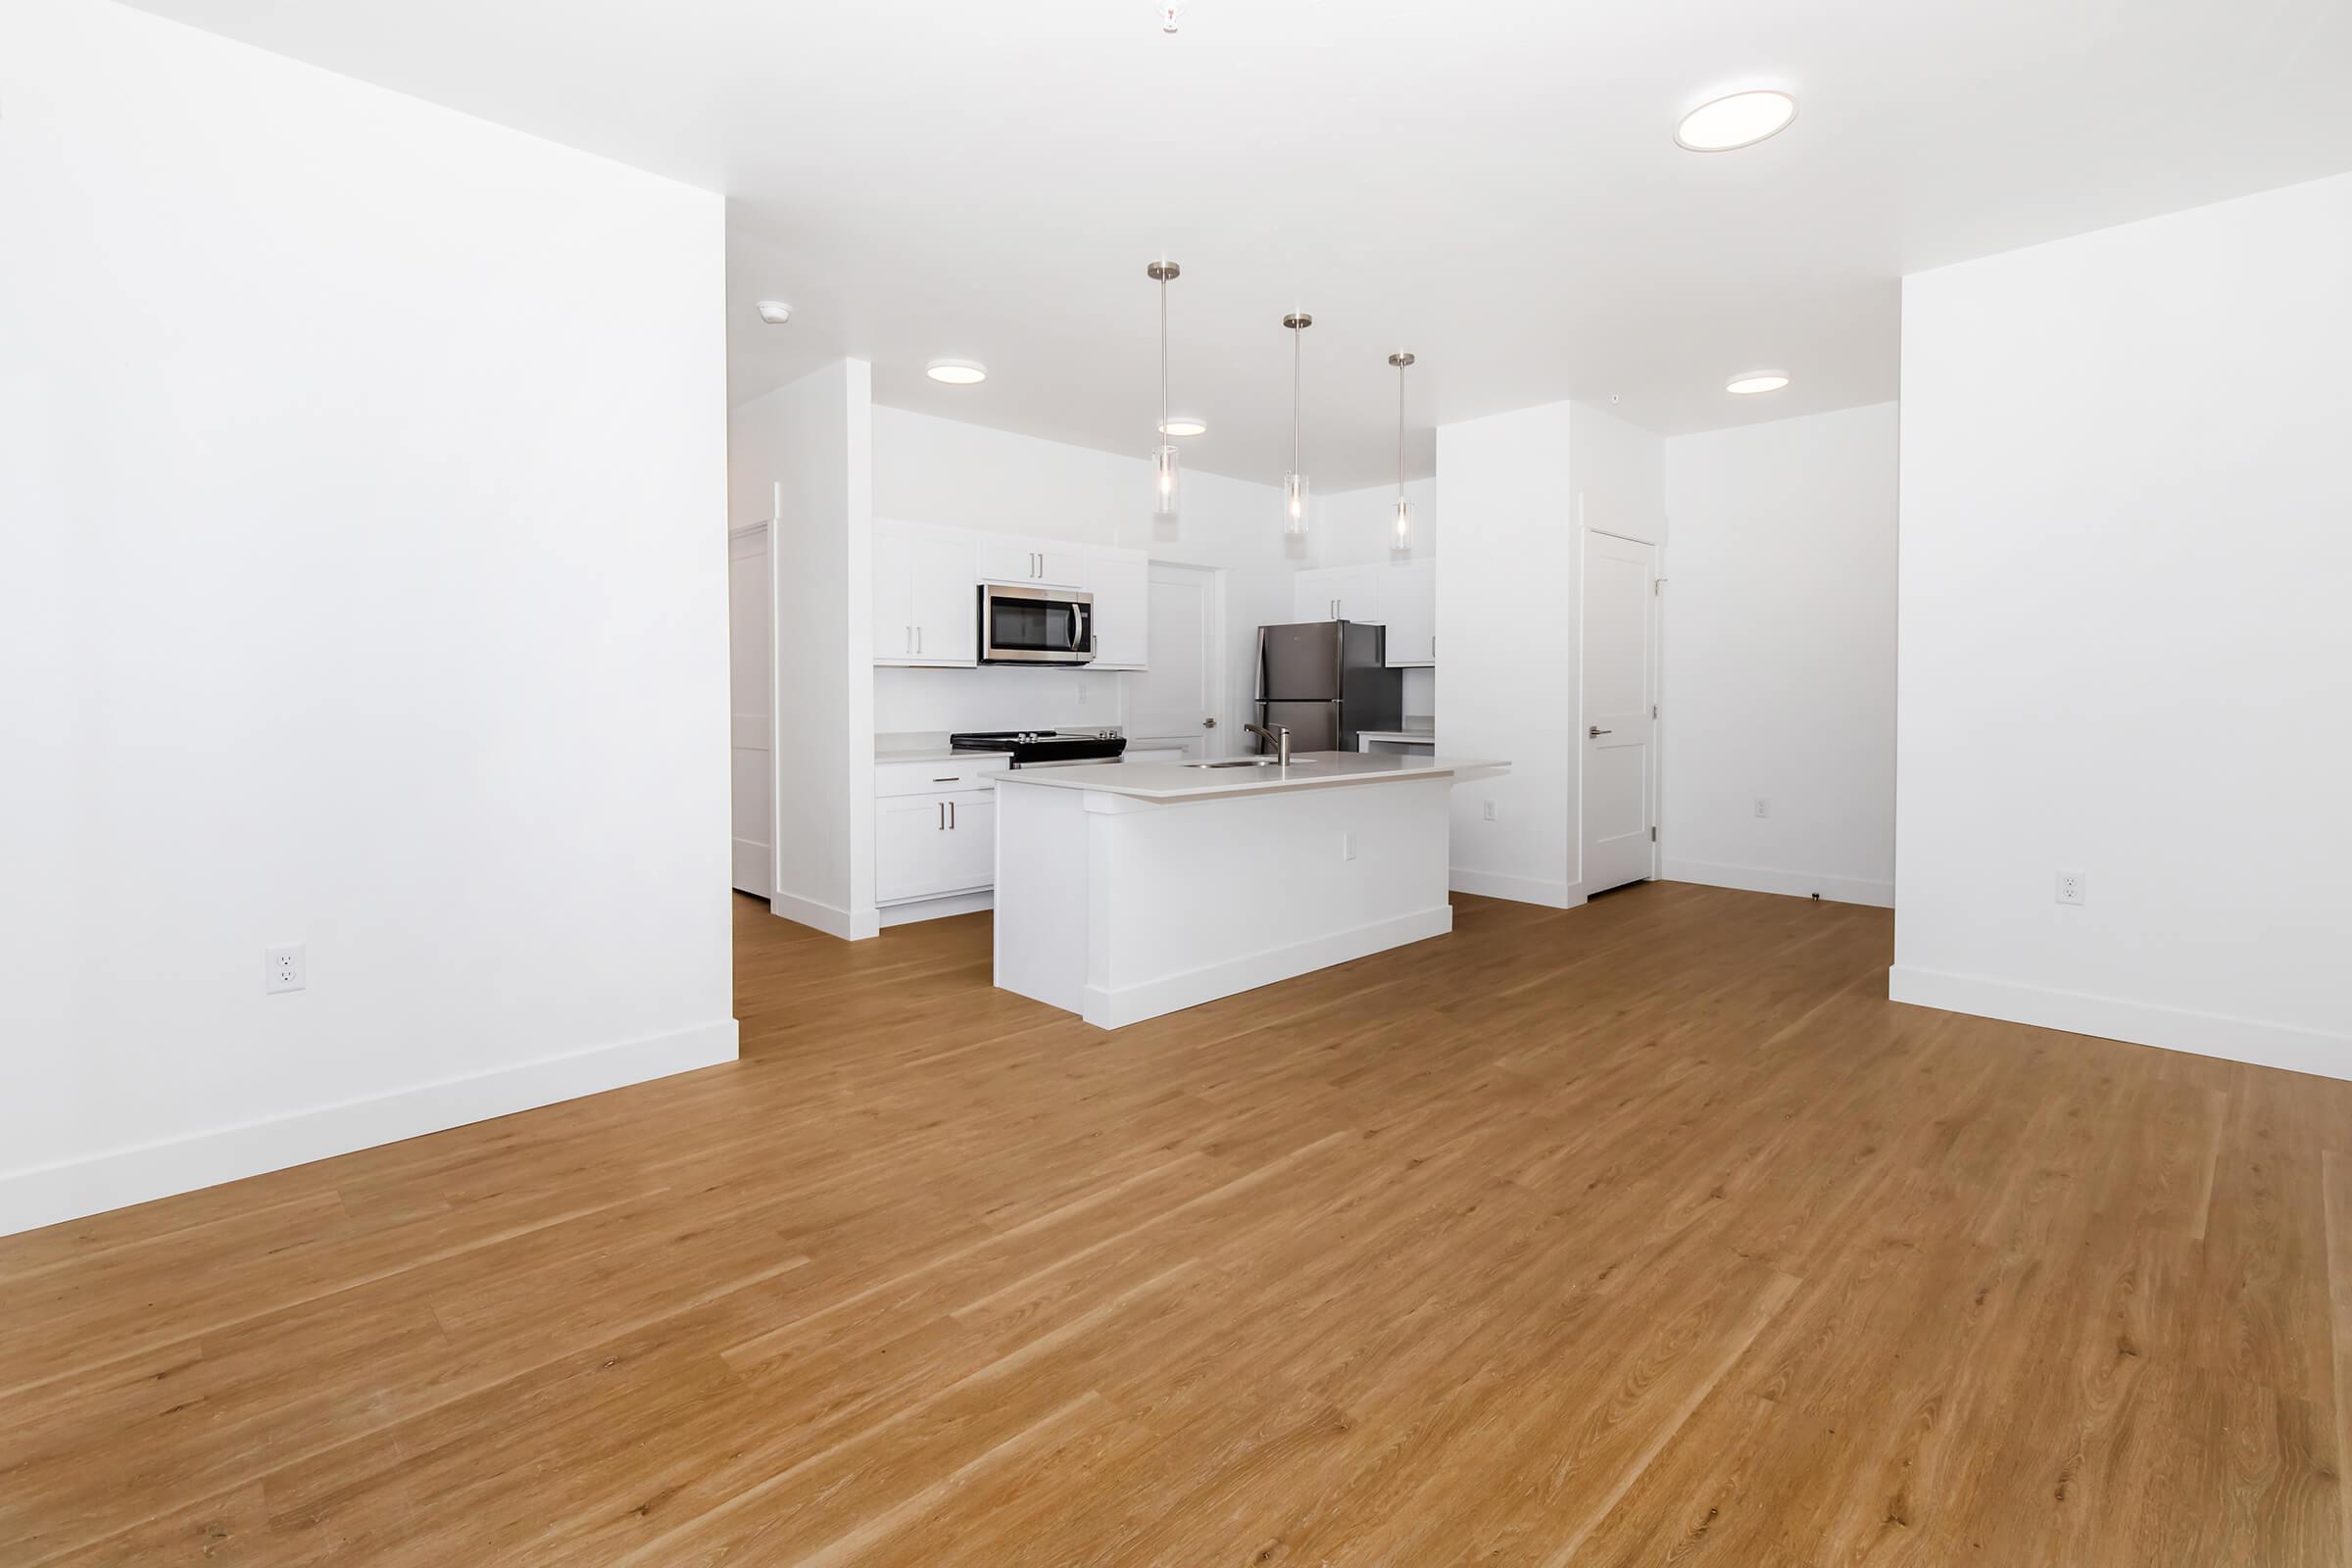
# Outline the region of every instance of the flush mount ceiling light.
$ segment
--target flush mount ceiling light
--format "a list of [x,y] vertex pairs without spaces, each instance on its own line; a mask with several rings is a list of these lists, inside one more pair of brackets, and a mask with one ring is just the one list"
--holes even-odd
[[931,362],[926,368],[926,374],[933,380],[952,385],[970,385],[984,381],[988,376],[984,366],[968,360],[942,359]]
[[1189,437],[1203,434],[1207,427],[1204,421],[1195,417],[1176,416],[1166,418],[1159,426],[1161,433],[1173,437]]
[[1776,371],[1752,371],[1734,376],[1726,382],[1726,391],[1735,395],[1752,395],[1778,391],[1789,385],[1789,377]]
[[1769,138],[1791,122],[1796,113],[1795,101],[1788,94],[1774,90],[1750,90],[1715,99],[1690,112],[1681,121],[1676,133],[1678,145],[1695,152],[1718,152],[1748,147]]
[[756,308],[760,319],[767,324],[780,325],[788,322],[791,317],[791,308],[784,302],[772,300],[759,301]]

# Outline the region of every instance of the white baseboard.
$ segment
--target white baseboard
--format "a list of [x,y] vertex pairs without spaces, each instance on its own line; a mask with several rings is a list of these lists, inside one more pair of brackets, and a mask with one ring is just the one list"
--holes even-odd
[[870,909],[856,912],[818,901],[777,891],[769,895],[771,913],[845,940],[862,940],[877,936],[882,923],[876,911]]
[[1663,879],[1740,890],[1808,898],[1817,894],[1824,900],[1891,908],[1894,904],[1893,883],[1805,872],[1667,858],[1660,872]]
[[769,845],[736,837],[732,842],[732,874],[734,888],[763,899],[770,895],[769,879],[772,871],[773,856]]
[[1581,893],[1563,880],[1544,879],[1474,870],[1456,866],[1449,870],[1449,887],[1451,891],[1559,908],[1573,907],[1586,902]]
[[1083,991],[1082,1017],[1099,1028],[1113,1029],[1403,945],[1446,934],[1452,927],[1451,906],[1439,906],[1264,953],[1255,954],[1113,991],[1089,986]]
[[878,909],[879,925],[886,927],[993,909],[993,891],[981,891],[884,906]]
[[2352,1036],[2288,1025],[1898,965],[1888,969],[1888,997],[1897,1002],[2337,1079],[2352,1079]]
[[730,1018],[679,1032],[592,1049],[376,1096],[0,1176],[0,1235],[12,1234],[736,1059],[739,1025]]

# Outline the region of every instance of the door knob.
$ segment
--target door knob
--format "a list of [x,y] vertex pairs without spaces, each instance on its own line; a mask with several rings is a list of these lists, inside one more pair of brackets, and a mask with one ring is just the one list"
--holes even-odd
[[1612,733],[1614,731],[1594,726],[1590,726],[1588,732],[1589,738],[1594,738]]
[[1203,718],[1202,727],[1208,729],[1212,729],[1216,727],[1217,723],[1217,719],[1213,716],[1209,716]]

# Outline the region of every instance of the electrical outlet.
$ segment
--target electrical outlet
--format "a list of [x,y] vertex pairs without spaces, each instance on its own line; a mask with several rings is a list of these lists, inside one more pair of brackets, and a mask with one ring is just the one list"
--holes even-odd
[[1496,809],[1494,801],[1489,800],[1483,803],[1483,816],[1484,820],[1492,822],[1496,820]]
[[2062,905],[2081,906],[2086,904],[2086,873],[2062,870],[2056,873],[2056,902]]
[[266,949],[265,994],[274,994],[304,990],[307,984],[307,957],[305,944],[296,944]]
[[1753,813],[1756,818],[1766,818],[1770,815],[1768,799],[1759,797],[1754,800],[1753,807]]

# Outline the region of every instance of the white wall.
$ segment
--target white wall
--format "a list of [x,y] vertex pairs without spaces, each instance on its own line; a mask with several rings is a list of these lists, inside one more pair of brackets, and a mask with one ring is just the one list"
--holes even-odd
[[1883,906],[1893,904],[1896,469],[1897,407],[1891,403],[1666,440],[1664,471],[1671,540],[1665,555],[1662,870],[1670,879]]
[[1660,438],[1593,407],[1565,401],[1438,427],[1438,460],[1448,522],[1438,581],[1437,750],[1443,755],[1509,760],[1508,776],[1457,786],[1453,793],[1453,886],[1460,891],[1564,907],[1583,903],[1580,603],[1584,530],[1599,530],[1653,543],[1663,540],[1663,452]]
[[872,475],[874,439],[868,364],[845,359],[738,407],[728,416],[731,522],[741,523],[781,508],[770,528],[770,562],[775,584],[775,866],[771,906],[776,912],[845,937],[872,936],[876,929],[871,846],[874,692],[870,669]]
[[[0,13],[0,727],[9,760],[0,771],[0,1231],[16,1230],[733,1056],[727,875],[726,547],[711,521],[723,505],[723,212],[719,198],[96,0],[17,0]],[[265,996],[264,947],[307,943],[309,989]]]
[[[2352,849],[2352,174],[1939,270],[1905,280],[1903,332],[1896,962],[1890,988],[1897,999],[2340,1076],[2352,1076],[2352,907],[2343,895]],[[2087,873],[2087,904],[2061,907],[2052,893],[2060,868]]]
[[[1154,560],[1227,568],[1228,723],[1244,720],[1253,692],[1256,626],[1292,618],[1291,579],[1299,564],[1285,553],[1278,487],[1188,470],[1182,480],[1180,528],[1174,538],[1155,537],[1150,504],[1149,460],[1063,444],[887,407],[874,409],[874,514],[900,521],[1015,533],[1144,550]],[[1107,724],[1123,721],[1125,677],[1111,673],[1006,669],[948,670],[887,668],[874,670],[875,728],[882,733],[952,729]]]
[[1431,559],[1437,555],[1438,488],[1435,477],[1408,480],[1404,490],[1414,509],[1411,548],[1401,552],[1394,550],[1394,503],[1397,488],[1390,484],[1315,496],[1311,503],[1312,526],[1309,545],[1314,566],[1332,566],[1384,564],[1400,560]]

